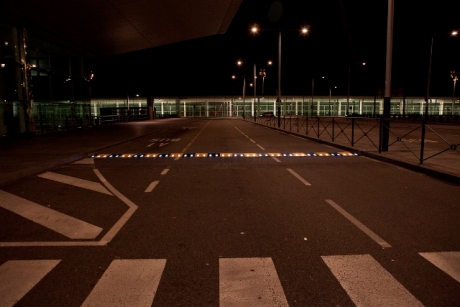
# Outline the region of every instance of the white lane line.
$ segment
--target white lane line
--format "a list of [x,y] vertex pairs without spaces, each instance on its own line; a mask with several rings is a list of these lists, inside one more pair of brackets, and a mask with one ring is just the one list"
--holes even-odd
[[460,283],[460,252],[427,252],[423,253],[418,253],[423,257],[437,267],[449,275],[454,279]]
[[372,257],[367,255],[350,255],[322,256],[323,260],[337,279],[343,288],[348,294],[356,306],[371,306],[375,307],[398,306],[423,306],[423,304],[419,301],[401,284]]
[[152,192],[153,190],[159,182],[157,179],[156,181],[154,181],[149,185],[145,191],[145,192],[149,193],[147,192]]
[[325,201],[328,203],[352,223],[367,235],[378,244],[383,248],[389,248],[392,246],[384,240],[366,226],[359,221],[333,201],[328,199]]
[[261,145],[257,144],[256,145],[264,151],[265,151],[265,147],[264,149]]
[[81,188],[90,190],[98,192],[109,195],[114,195],[108,191],[103,185],[97,182],[94,182],[73,177],[56,173],[50,172],[46,172],[36,176],[46,179],[74,186]]
[[13,306],[25,295],[45,276],[61,261],[59,260],[9,260],[0,267],[0,307],[8,307]]
[[169,169],[170,168],[168,168],[164,169],[161,173],[161,175],[166,175],[168,173]]
[[311,184],[301,177],[301,176],[291,169],[286,169],[294,176],[304,184],[307,186],[311,186]]
[[[199,136],[204,130],[208,125],[210,122],[209,120],[207,123],[200,131],[191,141],[182,151],[182,153],[185,153],[187,150]],[[176,156],[175,161],[180,159],[183,156],[181,155],[177,157]]]
[[77,164],[90,165],[94,165],[94,159],[92,158],[84,158],[82,159],[77,161],[71,164]]
[[113,261],[107,269],[90,294],[83,303],[81,307],[98,306],[151,306],[159,284],[166,263],[166,259],[135,259],[131,260],[121,259]]
[[256,143],[254,140],[250,139],[249,139],[251,142]]
[[287,301],[276,271],[275,267],[271,258],[221,258],[219,261],[219,276],[220,307],[235,306],[288,306]]
[[43,226],[61,234],[71,239],[95,239],[103,229],[101,228],[59,212],[4,191],[0,190],[0,207],[10,211]]
[[273,156],[270,156],[277,162],[282,162],[280,160]]
[[124,214],[114,225],[103,237],[100,242],[102,244],[106,244],[111,241],[114,237],[134,213],[137,209],[139,207],[113,187],[102,175],[97,169],[92,170],[95,172],[101,182],[119,199],[126,204],[130,208]]

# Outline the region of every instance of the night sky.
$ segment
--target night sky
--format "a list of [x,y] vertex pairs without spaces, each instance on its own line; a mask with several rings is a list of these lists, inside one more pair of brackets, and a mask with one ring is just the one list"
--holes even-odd
[[[276,95],[277,83],[278,29],[282,29],[282,95],[311,95],[313,77],[315,81],[315,95],[329,95],[329,87],[338,86],[331,94],[347,96],[348,66],[351,62],[351,95],[383,95],[385,76],[387,10],[388,2],[383,0],[289,0],[244,0],[226,34],[212,36],[111,57],[93,58],[90,62],[96,77],[93,86],[93,95],[101,97],[135,95],[160,97],[173,96],[179,97],[241,95],[243,79],[232,80],[230,75],[245,76],[249,82],[252,78],[254,60],[258,68],[266,68],[265,95]],[[427,76],[432,33],[434,38],[430,96],[452,97],[453,83],[449,73],[453,69],[460,73],[460,37],[450,37],[451,30],[460,29],[460,1],[423,1],[405,0],[395,1],[392,87],[397,95],[418,96],[423,97],[426,93]],[[303,36],[296,30],[303,26],[308,26],[310,30],[308,36]],[[249,30],[255,23],[263,30],[255,36]],[[239,58],[245,63],[241,69],[235,64]],[[275,62],[271,68],[264,64],[269,59]],[[261,84],[257,83],[258,95],[261,95]],[[248,87],[247,95],[252,96],[254,91]],[[356,64],[366,62],[366,67]],[[207,16],[195,16],[203,19]]]

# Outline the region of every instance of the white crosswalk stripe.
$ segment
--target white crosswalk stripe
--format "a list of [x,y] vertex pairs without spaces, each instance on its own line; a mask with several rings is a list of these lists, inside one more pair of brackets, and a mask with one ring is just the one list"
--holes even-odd
[[432,252],[430,253],[420,253],[420,255],[442,270],[453,278],[460,283],[460,252]]
[[220,290],[220,307],[231,306],[288,306],[287,302],[274,265],[271,258],[225,258],[219,260]]
[[424,306],[388,272],[373,258],[369,255],[341,255],[339,256],[326,256],[322,257],[324,261],[350,297],[356,306]]
[[9,260],[0,267],[0,307],[8,307],[14,305],[26,294],[46,275],[61,261],[59,260]]
[[162,274],[166,263],[166,259],[143,259],[123,260],[119,259],[112,262],[83,304],[84,307],[97,306],[151,306]]
[[[367,254],[361,255],[343,255],[321,256],[322,259],[356,306],[423,306],[421,302],[402,285],[371,256]],[[219,258],[219,307],[232,306],[289,306],[275,266],[271,258]],[[151,306],[153,302],[167,262],[167,259],[117,259],[112,261],[99,280],[86,298],[82,306]],[[20,300],[62,260],[10,260],[0,266],[0,307],[9,307],[14,305]],[[419,253],[426,259],[456,279],[460,252],[437,252],[435,253]]]

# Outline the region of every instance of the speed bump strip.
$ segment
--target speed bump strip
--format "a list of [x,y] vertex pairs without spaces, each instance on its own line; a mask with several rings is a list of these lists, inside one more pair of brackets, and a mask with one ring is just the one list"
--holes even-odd
[[238,157],[254,158],[261,157],[341,157],[357,156],[359,154],[345,151],[340,152],[317,152],[305,153],[301,152],[285,153],[215,153],[217,152],[209,153],[202,153],[204,152],[196,153],[117,153],[119,154],[111,153],[113,154],[107,153],[96,154],[89,156],[92,158],[104,158],[108,159],[115,158],[176,158],[180,157],[189,158],[197,157],[201,158],[224,157],[228,158],[231,157],[237,158]]

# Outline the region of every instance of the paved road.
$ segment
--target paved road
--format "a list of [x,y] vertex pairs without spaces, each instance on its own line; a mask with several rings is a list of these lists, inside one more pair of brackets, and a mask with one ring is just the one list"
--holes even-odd
[[59,166],[5,186],[0,191],[0,299],[2,306],[73,306],[380,306],[458,306],[460,299],[460,248],[458,187],[408,170],[247,122],[229,119],[181,119],[156,122],[153,130],[145,130],[136,138],[94,153],[94,157]]

